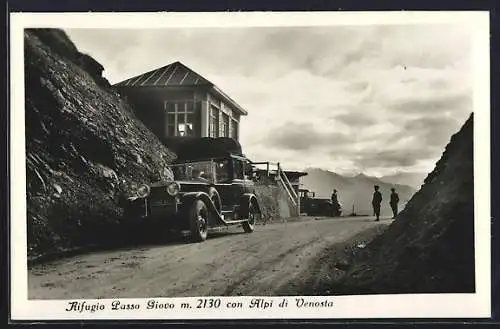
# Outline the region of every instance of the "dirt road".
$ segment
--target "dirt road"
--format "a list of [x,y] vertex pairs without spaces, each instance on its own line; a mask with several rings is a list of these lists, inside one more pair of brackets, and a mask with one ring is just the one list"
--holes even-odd
[[223,296],[228,295],[271,295],[301,272],[307,271],[308,262],[329,245],[342,242],[364,230],[375,226],[387,224],[387,221],[375,222],[368,218],[334,218],[317,220],[311,218],[293,222],[259,225],[253,234],[244,234],[241,227],[231,228],[228,232],[215,234],[203,243],[191,244],[177,242],[167,245],[146,246],[132,249],[98,252],[62,259],[54,262],[36,265],[30,269],[28,279],[30,299],[101,298],[200,296],[211,295]]

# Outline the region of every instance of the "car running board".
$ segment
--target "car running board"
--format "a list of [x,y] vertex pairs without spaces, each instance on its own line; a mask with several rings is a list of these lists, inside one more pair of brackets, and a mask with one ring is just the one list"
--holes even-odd
[[232,225],[242,223],[247,221],[247,219],[229,220],[224,219],[218,212],[218,220],[222,223],[226,225]]
[[225,225],[229,225],[240,224],[246,222],[246,220],[237,220],[227,221],[222,219],[222,220]]
[[215,209],[214,209],[217,215],[217,219],[223,224],[226,225],[230,225],[239,224],[243,223],[247,221],[247,219],[229,220],[224,219],[223,215],[225,214],[223,213],[232,213],[232,211],[222,211],[222,215]]

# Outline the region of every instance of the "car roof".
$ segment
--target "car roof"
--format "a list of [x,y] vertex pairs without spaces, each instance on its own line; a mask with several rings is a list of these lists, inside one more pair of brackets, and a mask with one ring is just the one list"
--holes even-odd
[[188,159],[180,159],[176,160],[174,164],[192,163],[197,162],[212,161],[219,160],[232,159],[232,158],[244,161],[251,161],[244,156],[235,154],[228,154],[227,156],[209,157],[203,157]]

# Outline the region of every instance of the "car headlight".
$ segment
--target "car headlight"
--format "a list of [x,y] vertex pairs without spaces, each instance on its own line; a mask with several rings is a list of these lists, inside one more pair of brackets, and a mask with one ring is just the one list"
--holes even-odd
[[144,198],[148,196],[150,192],[150,188],[149,186],[144,184],[145,185],[142,185],[138,188],[136,194],[137,192],[138,197]]
[[173,182],[169,184],[166,189],[168,194],[172,196],[176,196],[179,193],[180,189],[180,185],[178,183],[174,182]]

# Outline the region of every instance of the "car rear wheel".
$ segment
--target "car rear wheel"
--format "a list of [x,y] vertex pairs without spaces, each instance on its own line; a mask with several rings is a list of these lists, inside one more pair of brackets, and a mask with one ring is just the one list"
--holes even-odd
[[198,199],[194,201],[190,211],[189,218],[190,225],[191,239],[195,242],[201,242],[206,240],[208,232],[208,217],[209,215],[207,207],[203,201]]
[[256,219],[257,215],[258,217],[258,212],[254,202],[251,202],[248,213],[248,219],[242,224],[243,228],[246,233],[251,233],[254,231],[254,227]]

